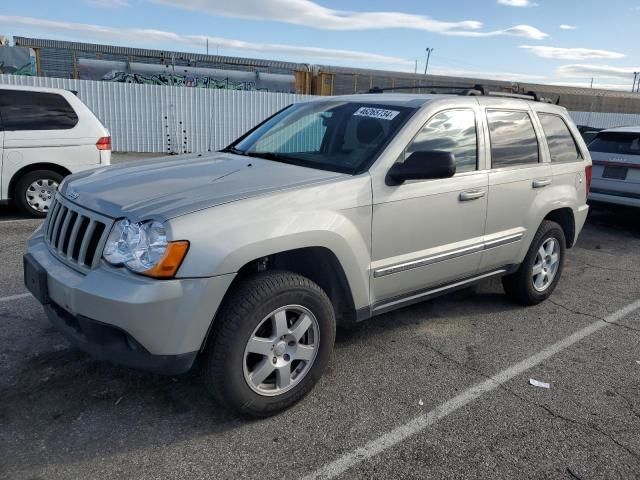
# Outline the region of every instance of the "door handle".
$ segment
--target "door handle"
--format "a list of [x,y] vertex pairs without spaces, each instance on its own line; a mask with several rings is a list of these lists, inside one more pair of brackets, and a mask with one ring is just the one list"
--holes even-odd
[[467,191],[464,191],[460,193],[459,198],[460,201],[469,201],[479,199],[485,196],[485,191],[481,190],[471,190]]
[[533,180],[532,184],[532,188],[542,188],[551,184],[551,179],[549,178],[539,178],[541,179],[537,179]]

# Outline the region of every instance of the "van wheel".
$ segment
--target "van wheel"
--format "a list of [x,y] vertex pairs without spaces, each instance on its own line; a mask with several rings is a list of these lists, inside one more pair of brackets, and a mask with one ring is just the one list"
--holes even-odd
[[17,181],[14,192],[14,199],[18,208],[24,213],[32,217],[39,218],[45,217],[54,198],[58,187],[64,177],[60,173],[49,170],[35,170],[25,174]]
[[535,305],[547,299],[555,289],[562,273],[566,248],[566,242],[564,232],[560,225],[552,221],[544,220],[535,235],[528,252],[523,262],[515,273],[502,277],[502,283],[507,296],[513,300],[524,305]]
[[204,352],[202,366],[204,383],[218,403],[245,416],[264,417],[277,413],[291,406],[303,398],[320,378],[328,363],[335,339],[335,319],[333,307],[325,292],[311,280],[298,274],[281,271],[273,271],[258,274],[241,283],[230,295],[214,322],[214,330]]

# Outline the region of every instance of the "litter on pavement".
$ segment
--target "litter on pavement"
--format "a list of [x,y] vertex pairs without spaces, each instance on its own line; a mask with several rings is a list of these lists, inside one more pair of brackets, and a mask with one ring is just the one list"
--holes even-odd
[[530,384],[537,387],[549,389],[550,388],[550,384],[536,380],[532,378],[530,378],[529,381]]

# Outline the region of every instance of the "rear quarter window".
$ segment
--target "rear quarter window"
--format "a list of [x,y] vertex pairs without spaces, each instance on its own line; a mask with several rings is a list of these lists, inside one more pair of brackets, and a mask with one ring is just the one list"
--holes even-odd
[[2,126],[5,131],[48,130],[63,130],[73,128],[78,122],[78,116],[71,106],[63,96],[53,93],[13,90],[0,90],[0,113],[2,120]]
[[553,114],[537,113],[543,128],[552,162],[572,162],[581,160],[582,156],[576,144],[575,140],[563,119],[559,116]]
[[607,153],[625,155],[640,155],[640,132],[636,133],[618,132],[601,132],[596,137],[589,145],[589,150],[595,152]]

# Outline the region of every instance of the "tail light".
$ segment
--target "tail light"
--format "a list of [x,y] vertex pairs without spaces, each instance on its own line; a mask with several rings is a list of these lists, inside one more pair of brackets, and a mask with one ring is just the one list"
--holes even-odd
[[111,138],[112,137],[108,136],[106,137],[100,137],[96,143],[96,146],[98,150],[111,150]]
[[588,197],[590,190],[592,178],[592,165],[589,165],[585,166],[585,172],[586,190],[586,194]]

